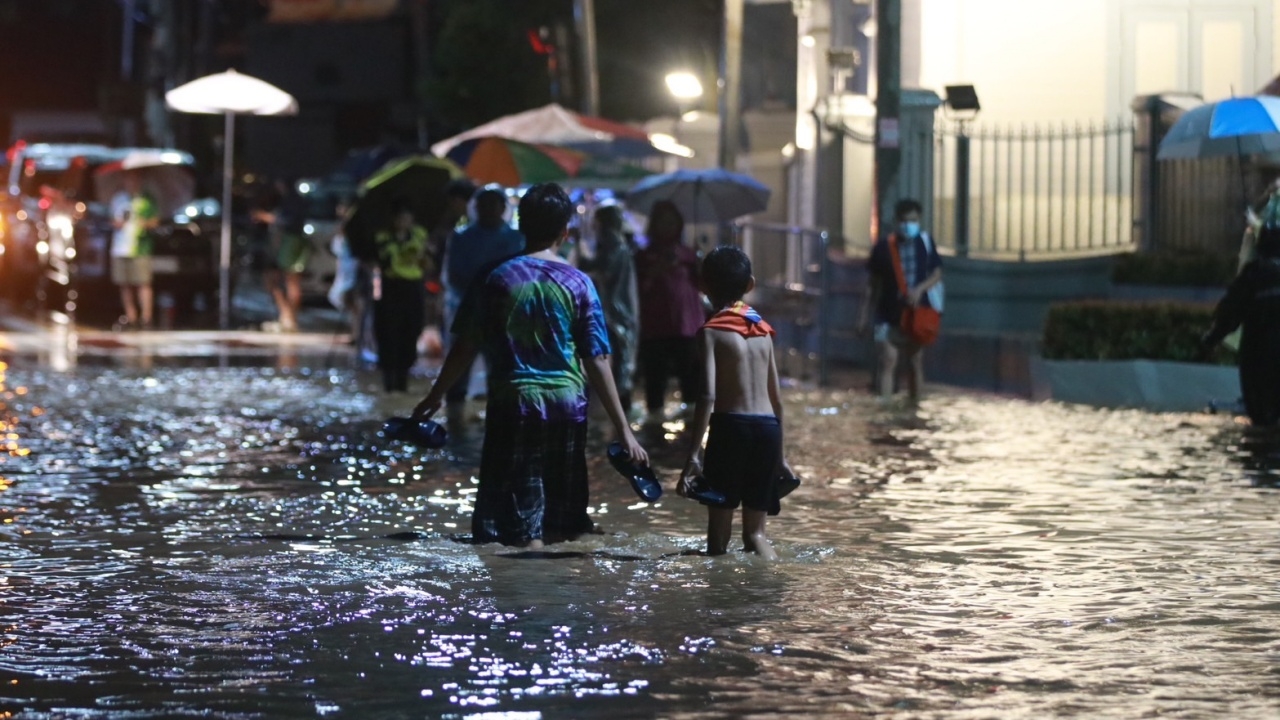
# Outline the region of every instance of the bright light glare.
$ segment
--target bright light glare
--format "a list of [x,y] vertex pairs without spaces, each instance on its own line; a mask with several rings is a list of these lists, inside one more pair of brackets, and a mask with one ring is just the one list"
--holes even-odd
[[49,244],[45,241],[42,240],[37,242],[36,247],[37,253],[40,255],[46,255],[49,250]]
[[662,133],[655,133],[650,135],[650,142],[656,148],[662,151],[681,157],[690,158],[694,157],[694,151],[690,148],[679,143],[676,138],[668,134]]
[[671,72],[665,78],[667,86],[674,97],[681,100],[692,100],[702,97],[704,91],[701,83],[697,77],[690,72]]
[[311,183],[303,181],[299,183],[297,187],[299,194],[307,194],[312,191],[313,187]]
[[807,34],[802,37],[800,42],[804,47],[811,48],[816,45],[816,40],[814,36],[810,34]]
[[171,164],[182,164],[185,159],[183,154],[176,152],[162,152],[160,155],[160,159],[162,163]]
[[305,235],[311,235],[315,234],[316,229],[314,225],[309,223],[304,226],[303,230]]
[[48,228],[62,237],[69,240],[74,234],[74,228],[73,223],[70,217],[60,214],[58,215],[50,215],[47,221]]

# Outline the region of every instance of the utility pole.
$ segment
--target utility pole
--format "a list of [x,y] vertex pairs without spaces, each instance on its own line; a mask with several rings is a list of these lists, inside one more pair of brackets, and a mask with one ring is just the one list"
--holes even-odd
[[429,147],[429,134],[426,101],[426,86],[430,73],[429,37],[428,28],[428,0],[410,0],[409,7],[411,20],[414,55],[414,90],[413,94],[418,138],[418,148],[423,149]]
[[744,0],[724,0],[724,9],[719,86],[719,116],[720,120],[718,165],[723,169],[736,170],[736,162],[741,143],[740,129],[741,125],[741,77],[742,39],[744,16]]
[[877,72],[875,178],[877,216],[875,224],[877,237],[887,231],[893,219],[893,208],[898,199],[898,183],[901,161],[901,142],[900,121],[901,99],[901,0],[876,0],[876,68]]
[[579,52],[582,76],[581,111],[588,116],[599,116],[599,82],[595,6],[595,0],[575,0],[574,7],[579,43]]

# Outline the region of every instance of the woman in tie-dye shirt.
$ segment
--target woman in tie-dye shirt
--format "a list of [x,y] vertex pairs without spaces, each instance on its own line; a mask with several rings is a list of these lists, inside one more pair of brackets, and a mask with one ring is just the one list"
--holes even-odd
[[456,338],[434,387],[415,410],[415,417],[429,417],[440,409],[446,391],[480,351],[490,368],[480,481],[472,523],[473,540],[537,548],[548,542],[572,538],[591,531],[585,451],[589,386],[598,392],[621,440],[634,460],[647,464],[647,456],[628,427],[611,373],[607,329],[591,279],[559,257],[555,250],[564,238],[574,206],[562,188],[551,183],[532,187],[520,201],[520,228],[526,238],[525,253],[486,269],[468,292],[451,330]]

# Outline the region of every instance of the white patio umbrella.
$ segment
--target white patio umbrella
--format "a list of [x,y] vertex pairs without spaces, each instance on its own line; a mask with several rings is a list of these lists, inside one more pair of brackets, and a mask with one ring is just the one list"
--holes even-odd
[[187,83],[167,92],[165,96],[167,108],[179,112],[201,114],[221,114],[225,116],[223,191],[221,219],[220,288],[220,324],[225,330],[230,324],[231,217],[234,137],[234,116],[238,114],[262,116],[276,116],[295,115],[298,111],[298,103],[289,93],[259,79],[228,70],[223,73],[206,76]]

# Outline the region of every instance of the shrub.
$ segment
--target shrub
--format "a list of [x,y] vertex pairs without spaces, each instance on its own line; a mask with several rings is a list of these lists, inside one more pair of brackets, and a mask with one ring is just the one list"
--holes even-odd
[[[1166,302],[1080,301],[1052,306],[1046,319],[1042,347],[1043,358],[1058,360],[1117,360],[1140,359],[1195,362],[1200,339],[1212,324],[1213,307],[1201,304]],[[1235,353],[1220,345],[1211,361],[1218,364],[1234,364]]]
[[1112,279],[1114,283],[1142,285],[1209,287],[1224,287],[1230,283],[1236,272],[1238,259],[1235,255],[1188,250],[1150,253],[1137,252],[1119,256],[1113,268]]

